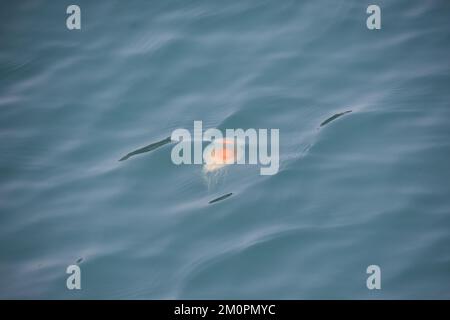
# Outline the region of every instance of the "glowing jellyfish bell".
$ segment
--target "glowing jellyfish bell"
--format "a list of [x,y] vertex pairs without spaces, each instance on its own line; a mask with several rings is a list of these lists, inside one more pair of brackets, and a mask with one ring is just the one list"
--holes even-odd
[[220,169],[230,164],[236,163],[242,156],[242,143],[238,140],[230,139],[227,138],[223,139],[216,139],[204,149],[204,159],[205,163],[203,167],[205,172],[212,172]]

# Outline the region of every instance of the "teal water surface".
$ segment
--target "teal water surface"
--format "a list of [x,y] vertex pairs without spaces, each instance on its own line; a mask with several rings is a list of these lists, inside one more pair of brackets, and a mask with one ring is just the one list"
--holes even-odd
[[[66,9],[73,1],[0,1],[0,235],[0,298],[78,299],[215,299],[219,298],[250,299],[375,299],[450,298],[450,5],[449,1],[360,1],[336,0],[300,1],[75,1],[81,8],[82,30],[66,29]],[[177,127],[192,130],[194,121],[201,120],[205,128],[276,128],[280,130],[280,169],[276,175],[261,176],[257,166],[230,166],[213,177],[205,175],[200,165],[173,165],[170,156],[173,144],[165,140]],[[382,30],[366,29],[367,5],[378,4],[382,11]],[[366,267],[374,264],[381,267],[382,290],[366,289]],[[82,290],[66,289],[66,267],[73,264],[80,265]]]

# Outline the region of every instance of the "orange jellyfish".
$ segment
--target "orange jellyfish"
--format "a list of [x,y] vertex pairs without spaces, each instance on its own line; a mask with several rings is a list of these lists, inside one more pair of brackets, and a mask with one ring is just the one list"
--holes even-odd
[[215,171],[222,168],[227,165],[231,164],[236,163],[241,153],[237,151],[241,143],[235,143],[235,141],[231,139],[216,139],[204,149],[204,158],[205,162],[204,169],[205,172],[210,172]]

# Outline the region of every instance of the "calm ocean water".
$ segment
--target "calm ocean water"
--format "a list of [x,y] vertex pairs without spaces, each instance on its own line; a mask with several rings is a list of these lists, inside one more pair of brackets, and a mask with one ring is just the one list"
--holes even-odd
[[[0,298],[83,298],[156,299],[179,298],[369,299],[450,298],[450,3],[446,1],[344,1],[77,1],[1,1],[0,9]],[[167,138],[175,128],[193,129],[193,120],[202,120],[206,128],[280,128],[280,171],[274,176],[261,176],[256,166],[231,166],[212,179],[206,176],[199,165],[175,166],[170,159],[172,143],[118,162],[129,152]],[[366,27],[366,7],[374,2],[382,8],[382,30],[369,31]],[[74,2],[81,7],[82,29],[74,32],[66,29],[66,7]],[[366,267],[373,264],[381,266],[382,290],[366,289]],[[80,265],[82,290],[66,289],[67,265]],[[327,118],[348,110],[353,111],[320,126]],[[230,193],[230,197],[211,204],[211,200]]]

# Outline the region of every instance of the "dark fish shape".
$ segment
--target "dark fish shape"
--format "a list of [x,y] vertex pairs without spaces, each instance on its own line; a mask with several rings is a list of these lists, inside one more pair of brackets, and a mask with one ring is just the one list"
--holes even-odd
[[79,264],[83,261],[83,260],[82,256],[81,258],[77,259],[76,263]]
[[160,141],[141,148],[131,152],[126,155],[119,160],[119,161],[123,161],[135,155],[137,155],[143,153],[149,152],[158,148],[162,146],[171,142],[171,138],[169,137],[166,138]]
[[348,113],[352,112],[352,110],[350,110],[340,113],[338,113],[327,119],[320,124],[320,128],[321,127],[340,117]]
[[231,196],[234,193],[229,193],[227,194],[226,194],[217,198],[213,199],[214,200],[209,201],[209,204],[211,204],[225,199]]

